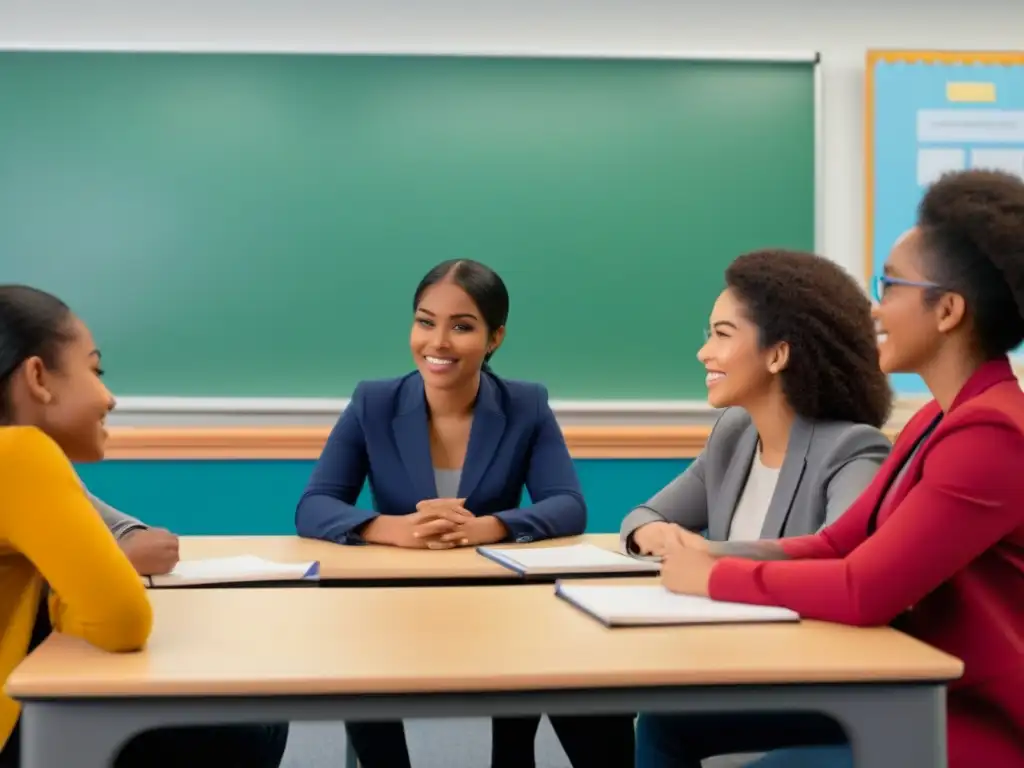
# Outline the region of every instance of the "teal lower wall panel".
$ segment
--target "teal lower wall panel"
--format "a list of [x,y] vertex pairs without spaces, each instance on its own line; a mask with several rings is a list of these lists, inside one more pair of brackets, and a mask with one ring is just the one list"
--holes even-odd
[[[76,467],[91,492],[128,513],[140,517],[152,525],[166,527],[182,535],[253,535],[290,534],[294,532],[293,511],[312,469],[314,461],[266,460],[112,460]],[[642,502],[686,468],[690,460],[611,459],[582,459],[575,462],[589,507],[588,533],[615,533],[624,514],[633,506]],[[364,491],[359,504],[370,506],[368,493]]]

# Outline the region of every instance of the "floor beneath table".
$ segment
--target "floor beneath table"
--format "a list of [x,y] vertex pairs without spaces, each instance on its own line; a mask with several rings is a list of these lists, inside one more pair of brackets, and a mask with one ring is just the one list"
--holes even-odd
[[[490,752],[490,724],[488,719],[468,719],[464,720],[406,720],[407,736],[414,768],[480,768],[489,764]],[[332,723],[298,723],[291,726],[289,743],[282,768],[342,768],[342,759],[345,753],[346,739],[343,725]],[[537,768],[570,768],[569,762],[548,722],[545,718],[541,723],[536,742]],[[717,758],[705,762],[705,768],[738,768],[749,762],[750,756]]]

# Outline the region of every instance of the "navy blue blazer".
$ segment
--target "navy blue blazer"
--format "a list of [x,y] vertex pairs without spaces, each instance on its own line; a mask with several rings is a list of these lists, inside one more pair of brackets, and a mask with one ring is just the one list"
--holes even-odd
[[[418,501],[437,497],[429,441],[427,405],[422,377],[416,372],[397,379],[361,382],[330,435],[294,514],[298,535],[341,543],[362,543],[355,530],[380,514],[403,515],[415,512]],[[484,371],[481,378],[458,494],[473,515],[496,515],[509,530],[509,541],[526,542],[583,533],[586,523],[586,508],[576,472],[560,429],[549,406],[545,387],[537,384],[504,380]],[[354,504],[367,478],[372,492],[374,510],[358,509]],[[524,485],[530,494],[533,506],[521,507]]]

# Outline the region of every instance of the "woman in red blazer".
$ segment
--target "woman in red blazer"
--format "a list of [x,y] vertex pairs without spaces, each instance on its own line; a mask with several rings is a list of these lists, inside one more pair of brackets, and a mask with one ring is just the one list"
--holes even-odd
[[[807,618],[858,625],[891,625],[965,661],[964,677],[949,686],[947,701],[950,768],[1019,768],[1024,765],[1024,397],[1006,356],[1024,340],[1024,181],[997,172],[969,171],[945,175],[927,191],[919,207],[917,224],[897,242],[876,284],[879,357],[883,371],[919,373],[935,398],[909,421],[873,483],[839,520],[817,535],[743,545],[689,542],[666,555],[662,578],[669,590],[723,600],[789,607]],[[637,731],[637,766],[694,766],[713,749],[723,752],[784,747],[779,738],[758,745],[743,737],[744,724],[766,736],[755,716],[718,719],[643,715]],[[805,721],[777,729],[807,745],[841,742],[833,726]]]

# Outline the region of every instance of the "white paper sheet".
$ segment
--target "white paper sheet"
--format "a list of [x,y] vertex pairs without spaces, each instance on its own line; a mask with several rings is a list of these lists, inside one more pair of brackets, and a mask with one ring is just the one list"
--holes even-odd
[[558,596],[608,625],[629,625],[799,621],[798,614],[786,608],[752,605],[717,601],[704,597],[675,594],[660,585],[642,586],[616,585],[576,585],[562,582],[557,587]]
[[495,548],[481,548],[480,552],[517,570],[529,573],[572,573],[621,571],[632,572],[656,572],[661,569],[659,563],[639,560],[590,544],[576,544],[578,545],[520,548],[511,547]]
[[225,583],[267,580],[300,580],[305,578],[316,565],[316,562],[292,563],[278,563],[251,555],[194,560],[179,562],[169,574],[151,577],[151,583],[155,586],[170,586],[177,584]]

